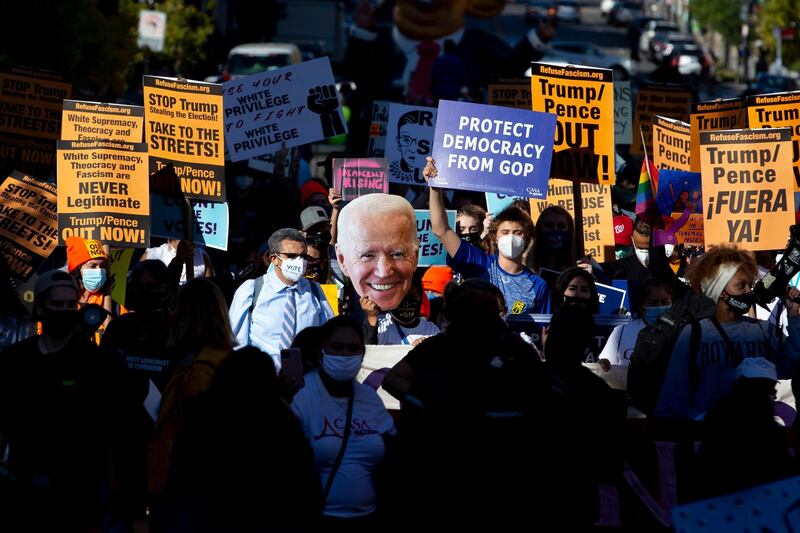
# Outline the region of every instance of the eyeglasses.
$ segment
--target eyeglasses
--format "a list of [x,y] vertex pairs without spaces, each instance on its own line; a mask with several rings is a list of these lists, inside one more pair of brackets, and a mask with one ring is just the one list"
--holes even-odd
[[311,258],[306,254],[291,253],[281,252],[276,252],[275,255],[278,256],[285,256],[285,259],[290,260],[291,260],[295,259],[299,257],[306,260],[308,260]]
[[418,143],[418,139],[405,135],[398,137],[398,141],[401,147],[407,147],[411,145],[411,144],[415,144]]

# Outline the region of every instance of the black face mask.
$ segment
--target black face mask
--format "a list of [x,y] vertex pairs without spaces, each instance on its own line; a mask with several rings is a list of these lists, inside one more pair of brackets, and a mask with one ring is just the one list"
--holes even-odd
[[44,333],[59,338],[65,337],[70,333],[75,330],[78,324],[79,316],[78,310],[67,310],[61,311],[45,310],[42,319],[42,328]]
[[480,236],[481,236],[480,230],[475,232],[463,233],[459,235],[460,238],[470,244],[477,246],[480,244],[481,240]]
[[745,293],[740,295],[730,295],[724,292],[723,293],[723,300],[737,316],[744,316],[756,302],[756,294],[752,292]]
[[399,305],[399,306],[390,312],[395,319],[400,323],[407,324],[411,323],[419,317],[420,301],[416,300],[404,299]]
[[584,298],[580,298],[573,296],[568,296],[564,295],[564,305],[566,306],[573,305],[577,305],[588,308],[589,306],[590,300]]

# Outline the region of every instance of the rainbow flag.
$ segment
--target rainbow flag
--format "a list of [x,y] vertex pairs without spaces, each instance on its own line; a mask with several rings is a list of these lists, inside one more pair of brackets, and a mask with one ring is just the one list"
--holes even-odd
[[637,217],[652,225],[661,220],[661,216],[660,211],[656,203],[654,191],[657,191],[657,182],[658,170],[646,156],[643,162],[638,185],[635,212]]

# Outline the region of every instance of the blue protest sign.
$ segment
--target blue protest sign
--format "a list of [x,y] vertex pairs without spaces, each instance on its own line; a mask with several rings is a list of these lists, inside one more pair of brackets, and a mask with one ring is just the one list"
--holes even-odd
[[[228,239],[229,216],[227,203],[192,201],[193,213],[193,242],[213,248],[227,251]],[[157,236],[176,239],[184,239],[184,202],[183,197],[151,193],[151,234]]]
[[389,181],[395,183],[425,186],[425,181],[422,172],[426,164],[426,158],[431,155],[432,142],[437,114],[437,110],[433,108],[390,103],[385,144],[384,149],[384,156],[388,163],[389,175]]
[[596,283],[599,300],[599,306],[598,313],[601,314],[608,315],[617,314],[623,305],[625,299],[626,291],[622,289],[600,283]]
[[[443,245],[434,234],[431,228],[430,215],[429,210],[415,210],[417,225],[417,236],[419,243],[419,255],[418,266],[445,265],[447,253]],[[446,211],[449,225],[451,228],[455,227],[456,215],[455,209]]]
[[433,146],[433,156],[436,161],[438,174],[430,183],[434,186],[455,189],[491,192],[540,199],[546,198],[556,125],[556,115],[552,114],[494,106],[442,100],[439,104]]
[[487,212],[495,216],[509,206],[516,200],[523,200],[527,201],[527,199],[520,196],[486,192],[485,194],[487,207]]
[[624,291],[625,295],[623,301],[623,306],[626,310],[631,311],[631,304],[630,302],[632,298],[629,289],[628,280],[621,280],[617,279],[611,281],[613,287]]

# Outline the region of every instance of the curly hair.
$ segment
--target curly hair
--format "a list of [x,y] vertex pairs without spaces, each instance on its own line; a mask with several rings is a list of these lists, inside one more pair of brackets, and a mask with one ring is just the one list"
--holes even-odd
[[509,206],[493,218],[489,231],[489,236],[492,241],[496,241],[497,237],[497,232],[501,224],[505,222],[512,222],[520,224],[525,235],[527,244],[534,238],[534,225],[528,213],[517,207]]
[[687,268],[685,276],[694,290],[698,292],[702,292],[701,282],[715,276],[720,265],[727,263],[736,263],[740,265],[739,269],[743,271],[750,279],[755,280],[758,275],[758,267],[754,256],[751,252],[740,249],[735,245],[731,244],[723,244],[712,248],[696,261],[695,261]]

